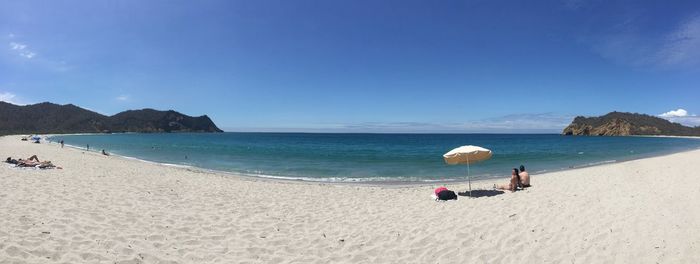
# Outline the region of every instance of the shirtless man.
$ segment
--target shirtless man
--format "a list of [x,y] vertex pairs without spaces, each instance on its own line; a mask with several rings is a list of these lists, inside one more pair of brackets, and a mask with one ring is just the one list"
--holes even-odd
[[520,176],[522,187],[525,188],[530,187],[530,176],[528,172],[526,171],[524,166],[522,164],[520,167],[519,177]]

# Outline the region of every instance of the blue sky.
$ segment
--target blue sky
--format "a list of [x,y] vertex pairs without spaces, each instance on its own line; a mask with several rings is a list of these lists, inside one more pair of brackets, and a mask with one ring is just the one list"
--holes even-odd
[[71,103],[109,115],[131,108],[173,109],[191,115],[207,114],[221,127],[229,131],[386,132],[558,132],[576,115],[599,115],[615,110],[660,115],[684,124],[700,125],[700,26],[700,1],[343,1],[258,1],[0,1],[0,100],[23,104],[42,102]]

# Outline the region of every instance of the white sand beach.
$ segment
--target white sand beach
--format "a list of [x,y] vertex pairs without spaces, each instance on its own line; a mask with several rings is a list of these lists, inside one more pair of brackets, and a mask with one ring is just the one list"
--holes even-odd
[[[533,187],[523,191],[469,199],[461,196],[458,201],[436,202],[429,198],[436,185],[406,186],[377,186],[279,181],[247,178],[154,164],[60,147],[55,144],[34,144],[21,141],[19,136],[0,137],[0,157],[28,157],[35,154],[42,160],[50,160],[64,169],[41,170],[12,168],[4,162],[0,167],[0,263],[612,263],[700,263],[700,181],[697,177],[700,150],[644,159],[532,176]],[[475,188],[489,189],[494,180],[474,183]],[[466,190],[466,183],[446,187],[460,191]]]

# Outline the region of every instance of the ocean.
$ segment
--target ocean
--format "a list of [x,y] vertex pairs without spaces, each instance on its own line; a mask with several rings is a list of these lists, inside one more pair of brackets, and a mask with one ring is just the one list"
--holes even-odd
[[470,166],[471,179],[479,179],[509,177],[512,168],[524,165],[532,174],[622,161],[700,148],[700,139],[648,137],[576,137],[553,134],[347,134],[325,133],[202,133],[138,134],[122,134],[60,135],[51,137],[52,141],[64,140],[66,144],[80,148],[89,144],[91,152],[105,149],[108,153],[140,159],[147,161],[221,171],[250,176],[318,181],[357,182],[420,182],[466,180],[467,167],[463,165],[448,165],[444,163],[442,155],[452,149],[464,145],[476,145],[493,150],[493,157],[489,160]]

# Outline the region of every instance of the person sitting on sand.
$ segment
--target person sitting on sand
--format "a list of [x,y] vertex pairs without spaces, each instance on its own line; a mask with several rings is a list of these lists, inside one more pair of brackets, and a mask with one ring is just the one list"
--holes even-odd
[[505,190],[509,190],[512,192],[516,191],[518,186],[519,186],[521,181],[520,178],[517,168],[513,168],[511,177],[509,183],[504,185],[498,185],[494,184],[494,188],[497,189]]
[[109,155],[103,148],[101,152],[101,153],[106,156],[110,156]]
[[531,187],[530,182],[530,176],[528,172],[526,171],[524,166],[522,164],[520,167],[520,171],[519,175],[521,180],[521,187],[524,188]]

